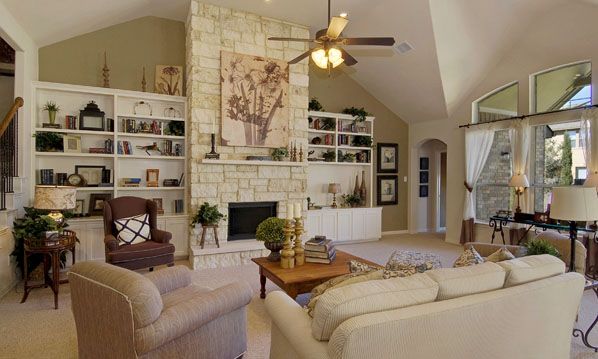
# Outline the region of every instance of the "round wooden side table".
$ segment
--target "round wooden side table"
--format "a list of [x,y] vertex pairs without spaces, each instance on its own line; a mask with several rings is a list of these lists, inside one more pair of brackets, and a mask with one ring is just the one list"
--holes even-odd
[[[26,238],[24,242],[24,294],[21,303],[25,302],[31,290],[35,288],[50,287],[54,293],[54,303],[55,309],[58,309],[58,296],[60,284],[68,283],[68,279],[60,280],[60,256],[66,251],[72,252],[72,263],[75,264],[75,246],[77,241],[76,232],[68,230],[63,230],[63,232],[52,236],[49,238]],[[43,283],[30,285],[29,283],[28,262],[29,257],[35,254],[39,254],[43,255],[44,277]],[[50,278],[49,270],[53,270]]]

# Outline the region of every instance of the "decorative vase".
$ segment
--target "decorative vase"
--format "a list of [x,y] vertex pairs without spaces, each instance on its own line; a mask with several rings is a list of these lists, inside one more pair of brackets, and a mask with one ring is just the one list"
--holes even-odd
[[356,175],[355,185],[353,193],[355,195],[359,195],[360,193],[360,189],[359,184],[358,175]]
[[366,204],[367,191],[365,181],[365,171],[362,171],[362,180],[359,193],[360,193],[361,203],[362,206],[365,206]]
[[55,124],[56,114],[58,112],[54,111],[48,111],[49,121],[49,123],[53,125]]
[[264,242],[264,246],[272,252],[267,256],[268,261],[275,262],[281,261],[280,260],[280,251],[283,247],[284,242]]

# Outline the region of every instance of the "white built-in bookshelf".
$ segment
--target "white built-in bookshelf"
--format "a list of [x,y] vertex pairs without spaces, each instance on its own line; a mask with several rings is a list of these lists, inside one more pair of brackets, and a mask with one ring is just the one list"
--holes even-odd
[[[163,179],[175,179],[180,180],[187,167],[186,147],[186,136],[173,134],[168,131],[168,123],[173,122],[182,122],[187,135],[189,129],[186,120],[186,98],[184,97],[114,89],[42,82],[33,82],[32,119],[32,131],[34,136],[43,132],[80,138],[80,152],[56,152],[36,151],[36,139],[32,139],[31,191],[36,184],[41,184],[40,169],[53,169],[55,185],[57,173],[73,174],[77,165],[90,166],[103,166],[111,171],[110,185],[91,187],[78,187],[76,199],[84,201],[84,212],[88,212],[90,196],[96,193],[110,194],[112,198],[130,195],[151,199],[161,198],[165,216],[186,216],[187,178],[183,178],[183,186],[167,187],[163,186]],[[104,121],[104,131],[79,130],[79,114],[90,101],[94,101],[105,114],[105,119],[113,119],[113,129],[108,129],[108,121]],[[56,117],[56,122],[62,128],[43,128],[44,123],[48,123],[48,113],[42,109],[48,100],[54,102],[61,108]],[[133,120],[137,123],[155,124],[157,133],[126,132],[123,123],[127,120]],[[148,187],[146,181],[146,169],[159,169],[158,187]],[[103,148],[106,140],[111,140],[113,144],[112,153],[90,153],[90,148]],[[122,178],[141,178],[140,187],[128,187],[123,183]],[[77,116],[76,128],[66,128],[65,116]],[[118,144],[130,143],[131,153],[118,153]],[[155,142],[161,151],[147,151],[136,147],[151,145]],[[175,213],[175,200],[183,200],[182,212]],[[173,150],[165,154],[164,150],[169,142]],[[179,155],[174,155],[174,147],[178,145]],[[151,114],[148,105],[139,105],[140,100],[151,106]]]

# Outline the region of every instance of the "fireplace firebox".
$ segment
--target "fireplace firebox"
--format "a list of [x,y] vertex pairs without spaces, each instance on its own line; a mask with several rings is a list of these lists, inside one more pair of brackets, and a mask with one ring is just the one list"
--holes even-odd
[[228,212],[228,241],[248,239],[255,239],[256,230],[258,225],[264,220],[270,217],[276,217],[277,213],[276,211],[277,203],[275,202],[243,202],[241,203],[229,203]]

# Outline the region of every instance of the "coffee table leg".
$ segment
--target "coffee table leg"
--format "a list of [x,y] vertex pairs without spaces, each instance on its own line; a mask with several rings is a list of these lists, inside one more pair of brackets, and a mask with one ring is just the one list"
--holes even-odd
[[265,299],[266,297],[266,292],[265,288],[266,282],[266,276],[263,275],[260,270],[260,297],[261,299]]

